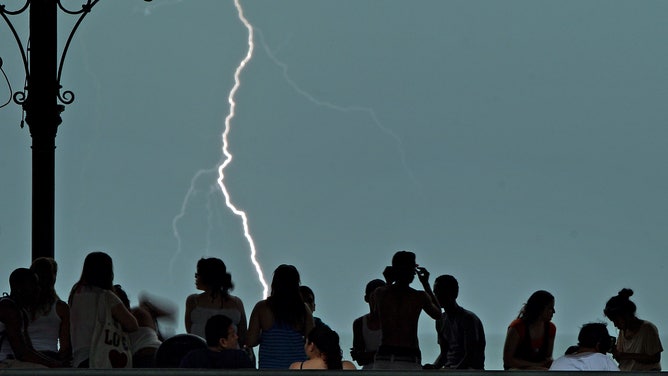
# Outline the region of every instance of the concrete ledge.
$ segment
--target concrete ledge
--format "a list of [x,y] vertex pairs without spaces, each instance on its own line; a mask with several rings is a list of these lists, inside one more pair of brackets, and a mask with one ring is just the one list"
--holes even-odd
[[[485,374],[489,375],[494,374],[499,376],[503,374],[530,376],[553,376],[557,375],[564,376],[582,376],[583,372],[570,372],[518,371],[459,371],[425,370],[417,372],[413,371],[384,371],[380,370],[358,371],[296,370],[215,370],[181,369],[80,369],[65,368],[61,369],[0,369],[0,375],[7,376],[47,375],[51,376],[88,375],[100,376],[105,375],[132,376],[160,376],[181,375],[210,376],[214,375],[235,376],[265,375],[286,376],[295,376],[302,373],[310,375],[345,376],[361,373],[377,376],[392,375],[396,376],[403,375],[412,375],[425,373],[427,375],[440,374],[450,376],[471,376]],[[637,375],[668,374],[664,372],[586,372],[587,375],[606,376]]]

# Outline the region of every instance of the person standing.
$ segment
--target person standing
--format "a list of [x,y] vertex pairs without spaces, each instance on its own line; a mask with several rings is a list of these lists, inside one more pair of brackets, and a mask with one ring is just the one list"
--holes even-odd
[[459,306],[456,301],[459,291],[458,281],[452,275],[440,275],[434,282],[434,293],[444,311],[443,315],[436,323],[436,328],[438,335],[438,341],[441,351],[433,365],[425,365],[425,368],[468,369],[484,370],[486,340],[482,322],[474,313]]
[[[429,273],[426,269],[417,265],[415,253],[407,251],[399,251],[392,257],[392,265],[386,268],[384,272],[388,284],[375,290],[374,297],[381,325],[382,336],[381,343],[375,357],[374,370],[392,370],[396,369],[413,370],[422,369],[421,356],[418,339],[418,320],[422,310],[435,320],[441,318],[441,311],[434,296],[428,281]],[[410,287],[410,283],[414,280],[416,273],[425,291],[416,290]]]
[[604,310],[605,316],[612,321],[619,330],[616,347],[612,351],[613,356],[619,363],[620,371],[661,371],[660,361],[663,350],[657,327],[649,321],[640,319],[636,315],[636,304],[629,299],[633,294],[632,289],[624,288],[615,296],[609,299]]

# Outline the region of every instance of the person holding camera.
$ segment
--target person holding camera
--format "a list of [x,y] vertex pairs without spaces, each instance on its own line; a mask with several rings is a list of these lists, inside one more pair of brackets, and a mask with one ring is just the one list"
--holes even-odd
[[636,305],[629,299],[633,294],[632,289],[624,288],[615,296],[609,299],[605,306],[604,313],[614,324],[620,330],[616,345],[612,352],[613,356],[619,363],[619,368],[623,371],[661,371],[660,361],[663,350],[657,327],[649,321],[640,319],[636,315]]
[[[382,340],[375,357],[374,370],[381,369],[389,370],[400,369],[410,369],[415,370],[422,369],[421,360],[421,354],[418,341],[418,319],[423,310],[435,320],[441,318],[441,310],[429,284],[429,272],[416,264],[414,252],[400,251],[393,256],[392,266],[386,268],[383,274],[386,278],[388,285],[377,288],[374,292],[374,299],[381,324]],[[414,280],[416,273],[425,290],[423,291],[416,290],[410,287],[410,283]]]
[[615,342],[615,338],[610,336],[605,323],[588,323],[583,326],[580,331],[578,337],[578,344],[573,351],[553,361],[549,371],[619,371],[617,364],[606,354],[614,348]]

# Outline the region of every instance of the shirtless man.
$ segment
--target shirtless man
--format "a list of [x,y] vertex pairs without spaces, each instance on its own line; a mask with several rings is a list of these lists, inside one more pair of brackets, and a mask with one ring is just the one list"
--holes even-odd
[[[441,311],[439,307],[429,284],[429,272],[424,268],[417,265],[415,261],[415,254],[407,251],[399,251],[393,257],[391,267],[387,267],[384,273],[389,285],[375,289],[374,295],[377,311],[380,318],[382,334],[381,344],[377,352],[374,364],[374,369],[421,369],[421,355],[418,339],[418,319],[423,310],[435,320],[441,318]],[[424,291],[415,290],[409,286],[416,274],[423,286]]]

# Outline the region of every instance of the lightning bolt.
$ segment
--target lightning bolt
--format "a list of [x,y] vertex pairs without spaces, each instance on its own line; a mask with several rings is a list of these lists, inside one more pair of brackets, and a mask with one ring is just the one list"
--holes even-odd
[[248,49],[246,55],[241,61],[237,67],[234,74],[234,85],[228,96],[229,112],[225,119],[225,127],[222,137],[222,151],[225,157],[224,161],[218,168],[218,172],[219,176],[217,182],[225,198],[226,205],[233,213],[241,218],[243,227],[244,236],[250,248],[250,253],[251,260],[256,270],[260,282],[263,287],[263,298],[267,298],[269,289],[262,270],[261,266],[257,260],[257,252],[254,241],[250,233],[248,218],[247,214],[232,203],[231,197],[225,184],[225,170],[233,160],[233,156],[229,150],[229,145],[228,136],[230,132],[232,119],[234,118],[236,105],[235,96],[241,85],[240,76],[246,66],[252,58],[254,50],[254,29],[252,25],[245,16],[239,0],[234,0],[234,4],[240,20],[246,28],[248,32]]
[[401,138],[394,132],[382,124],[373,108],[358,106],[343,106],[330,102],[319,99],[312,95],[301,87],[292,79],[288,73],[288,68],[287,64],[279,60],[271,50],[267,44],[261,29],[257,28],[257,34],[265,52],[271,61],[281,69],[283,77],[290,87],[291,87],[299,94],[315,105],[344,113],[362,113],[369,117],[377,128],[388,136],[393,139],[399,152],[402,165],[406,173],[412,181],[418,187],[422,187],[409,165]]

